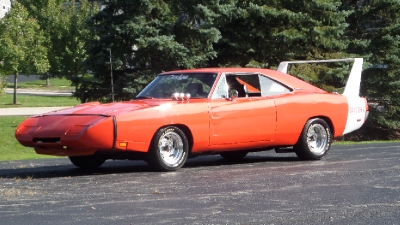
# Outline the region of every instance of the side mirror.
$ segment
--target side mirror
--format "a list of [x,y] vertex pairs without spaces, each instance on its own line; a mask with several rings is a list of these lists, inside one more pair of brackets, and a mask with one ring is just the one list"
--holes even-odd
[[229,90],[229,98],[232,100],[236,99],[238,96],[238,91],[234,89],[230,89],[232,90]]

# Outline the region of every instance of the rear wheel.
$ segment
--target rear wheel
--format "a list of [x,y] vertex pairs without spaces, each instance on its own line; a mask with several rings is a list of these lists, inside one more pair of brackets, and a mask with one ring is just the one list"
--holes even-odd
[[226,159],[231,160],[236,160],[244,158],[248,153],[249,152],[243,151],[237,151],[235,152],[228,152],[220,153],[220,156]]
[[151,144],[147,158],[148,164],[154,169],[158,171],[173,171],[177,170],[183,166],[188,156],[188,152],[189,146],[187,138],[183,131],[178,128],[174,126],[170,126],[158,130],[153,139]]
[[105,161],[105,159],[103,158],[98,157],[94,156],[70,156],[69,158],[72,163],[76,166],[83,169],[93,169],[97,168],[102,165]]
[[323,119],[315,118],[308,121],[305,125],[298,141],[294,147],[296,155],[300,158],[306,160],[317,160],[322,158],[326,155],[330,148],[332,140],[332,134],[329,126]]

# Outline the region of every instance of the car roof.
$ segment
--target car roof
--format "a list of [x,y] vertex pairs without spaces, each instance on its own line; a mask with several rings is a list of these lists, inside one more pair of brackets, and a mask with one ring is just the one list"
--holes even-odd
[[294,89],[299,90],[317,92],[325,92],[325,91],[308,83],[293,76],[288,74],[283,73],[279,71],[269,69],[253,68],[201,68],[197,69],[179,70],[164,72],[159,75],[164,75],[182,73],[208,73],[212,74],[219,73],[217,74],[224,73],[258,73],[263,74],[271,78],[289,86]]

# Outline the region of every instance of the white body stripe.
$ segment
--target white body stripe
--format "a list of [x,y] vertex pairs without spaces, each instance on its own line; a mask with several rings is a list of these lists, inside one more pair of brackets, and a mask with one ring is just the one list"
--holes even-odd
[[356,97],[352,97],[344,96],[347,98],[348,102],[348,112],[346,124],[343,134],[346,134],[356,130],[360,128],[364,123],[367,118],[366,119],[367,113],[365,99],[361,98],[357,96]]

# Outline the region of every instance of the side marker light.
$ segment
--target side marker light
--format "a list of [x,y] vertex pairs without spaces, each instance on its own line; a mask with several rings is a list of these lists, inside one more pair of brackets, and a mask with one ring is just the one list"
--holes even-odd
[[121,142],[120,144],[119,142],[119,147],[127,147],[127,143],[125,142]]

